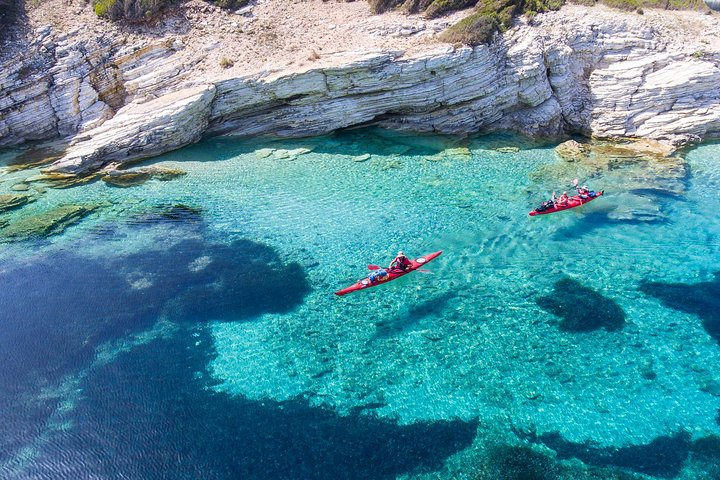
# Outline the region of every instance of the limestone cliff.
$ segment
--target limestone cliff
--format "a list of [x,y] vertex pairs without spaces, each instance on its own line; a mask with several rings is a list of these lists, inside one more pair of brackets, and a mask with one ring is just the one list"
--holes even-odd
[[[0,146],[60,136],[70,137],[71,145],[64,157],[51,166],[50,170],[75,173],[91,170],[111,161],[129,161],[176,149],[206,136],[226,134],[298,137],[321,134],[352,125],[373,124],[393,129],[460,134],[509,129],[530,135],[558,137],[571,132],[602,137],[645,137],[676,144],[717,136],[720,132],[720,49],[715,45],[688,41],[669,29],[635,14],[607,14],[591,9],[570,19],[561,12],[542,15],[531,25],[521,23],[487,47],[438,47],[408,56],[392,50],[325,55],[304,69],[273,71],[228,78],[205,76],[195,68],[200,59],[188,55],[182,42],[172,38],[149,44],[128,46],[100,36],[91,41],[46,29],[38,32],[27,54],[0,64]],[[719,36],[720,25],[715,17],[706,17],[707,35]]]

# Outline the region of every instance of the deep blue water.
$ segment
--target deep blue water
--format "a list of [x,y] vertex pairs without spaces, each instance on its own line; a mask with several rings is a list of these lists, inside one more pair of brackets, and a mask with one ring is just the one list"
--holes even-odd
[[[708,144],[665,160],[606,155],[571,164],[554,155],[553,145],[536,145],[515,137],[485,137],[471,140],[408,136],[370,130],[296,142],[208,141],[153,160],[153,164],[183,169],[187,176],[122,189],[98,181],[67,189],[30,188],[34,202],[0,215],[10,224],[67,204],[92,205],[98,209],[57,235],[0,243],[0,384],[0,477],[10,478],[720,478],[720,405],[719,241],[720,145]],[[340,298],[332,293],[367,274],[366,265],[387,263],[400,248],[413,257],[443,248],[444,253],[426,268],[389,284]],[[563,190],[577,176],[607,194],[583,208],[532,219],[526,213],[553,190]],[[7,193],[38,170],[6,171],[0,176],[0,193]],[[0,161],[10,163],[17,153],[4,152]],[[518,152],[496,150],[518,145]]]

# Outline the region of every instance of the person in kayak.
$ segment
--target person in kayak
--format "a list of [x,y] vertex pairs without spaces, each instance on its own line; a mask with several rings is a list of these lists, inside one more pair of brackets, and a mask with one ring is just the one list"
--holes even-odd
[[552,192],[551,198],[542,204],[543,209],[552,208],[553,208],[558,201],[557,197],[555,193],[556,192]]
[[390,264],[389,269],[398,269],[407,272],[410,268],[412,264],[410,260],[406,257],[402,251],[399,251],[395,258]]
[[568,203],[569,198],[567,194],[567,192],[563,192],[557,200],[556,204],[559,206],[566,206]]
[[582,199],[586,199],[591,198],[595,196],[595,192],[588,189],[587,185],[583,185],[582,187],[576,187],[576,189],[578,193]]

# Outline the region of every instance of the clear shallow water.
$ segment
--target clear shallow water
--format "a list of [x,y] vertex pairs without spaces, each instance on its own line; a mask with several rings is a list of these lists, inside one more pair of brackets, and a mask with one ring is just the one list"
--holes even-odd
[[[122,189],[98,182],[63,190],[47,189],[36,201],[3,215],[10,222],[65,204],[92,204],[100,207],[80,223],[49,239],[0,245],[0,335],[4,366],[1,399],[8,420],[1,428],[0,471],[17,478],[139,477],[146,478],[385,478],[428,476],[432,478],[531,478],[526,474],[483,470],[504,452],[498,446],[532,445],[531,454],[510,451],[550,478],[563,477],[575,457],[590,465],[665,478],[701,478],[716,461],[720,380],[715,367],[720,359],[718,258],[720,145],[705,145],[680,158],[661,162],[618,158],[569,163],[556,157],[552,146],[536,146],[511,137],[486,137],[463,143],[456,139],[404,137],[377,131],[355,131],[332,137],[280,144],[215,139],[156,159],[154,163],[188,171],[178,179]],[[425,274],[415,273],[381,287],[339,298],[331,293],[364,276],[367,263],[387,263],[399,248],[413,256],[444,249]],[[526,214],[539,201],[578,176],[607,195],[580,209],[533,219]],[[1,179],[0,194],[35,172],[7,172]],[[494,149],[518,144],[520,151],[504,153]],[[561,463],[545,461],[551,450]]]

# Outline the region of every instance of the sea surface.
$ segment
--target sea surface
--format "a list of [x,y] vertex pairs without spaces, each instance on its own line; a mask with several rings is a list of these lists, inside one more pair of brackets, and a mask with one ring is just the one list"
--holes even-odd
[[[34,201],[0,215],[0,271],[0,479],[599,479],[720,479],[720,144],[705,144],[664,159],[620,153],[607,145],[571,162],[556,155],[555,144],[539,144],[514,136],[488,136],[470,139],[406,135],[378,130],[356,130],[300,141],[212,139],[137,165],[179,169],[187,174],[123,189],[99,180],[61,189],[36,181],[38,166],[17,169],[23,150],[0,151],[0,194],[26,194]],[[387,265],[400,249],[412,258],[443,249],[426,268],[390,283],[342,297],[332,294],[368,274],[367,264]],[[527,213],[552,193],[570,190],[574,178],[605,195],[580,208],[533,218]],[[83,217],[33,236],[3,235],[16,224],[70,205],[94,209]]]

